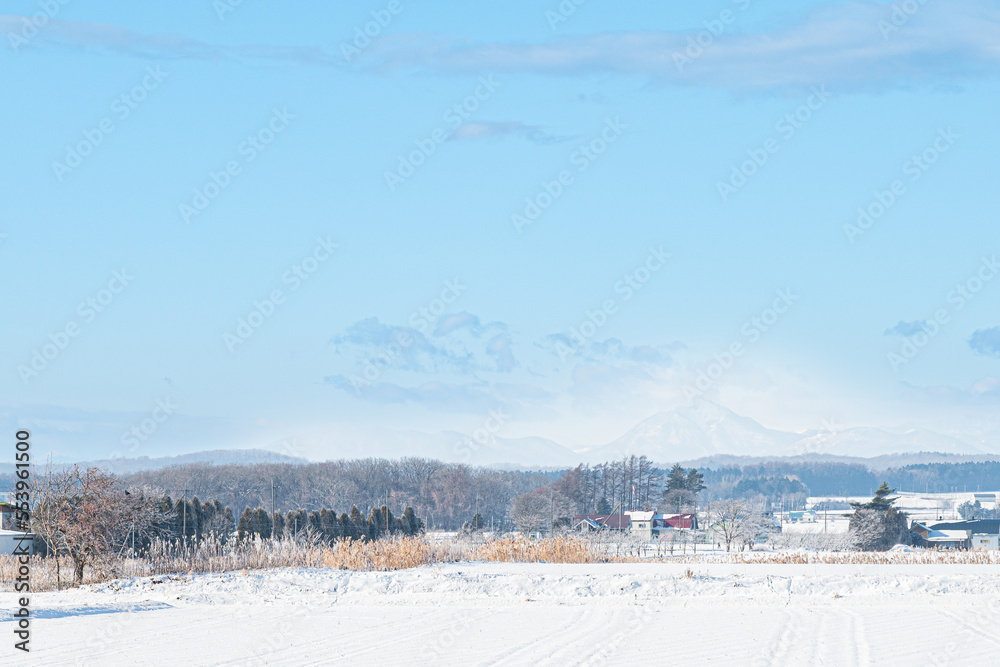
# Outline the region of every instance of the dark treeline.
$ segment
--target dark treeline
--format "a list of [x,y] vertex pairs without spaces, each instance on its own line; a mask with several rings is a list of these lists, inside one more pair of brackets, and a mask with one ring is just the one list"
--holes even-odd
[[1000,461],[982,462],[913,464],[899,468],[890,468],[885,474],[891,485],[901,490],[923,492],[952,492],[997,491],[1000,487]]
[[124,477],[125,483],[182,497],[212,498],[231,508],[264,508],[270,513],[273,486],[274,510],[286,516],[289,510],[319,511],[324,507],[339,510],[357,505],[363,516],[368,516],[373,508],[394,508],[401,513],[409,505],[430,529],[458,529],[475,515],[477,506],[485,524],[503,525],[513,497],[534,491],[550,482],[550,478],[542,474],[471,467],[418,458],[406,458],[398,460],[365,459],[296,465],[284,464],[229,465],[215,466],[196,464],[135,473]]
[[882,474],[873,472],[862,464],[822,462],[790,462],[780,460],[745,466],[728,466],[704,471],[707,498],[741,497],[759,495],[775,499],[785,496],[836,495],[870,495],[879,485]]
[[242,540],[255,536],[265,539],[296,538],[305,534],[329,544],[344,538],[359,540],[374,540],[393,535],[412,536],[424,532],[424,522],[417,518],[412,507],[406,507],[401,517],[394,517],[390,509],[384,505],[380,508],[372,508],[366,520],[357,507],[353,506],[350,513],[343,513],[338,517],[336,512],[323,508],[309,512],[303,510],[289,511],[284,517],[279,511],[270,516],[264,508],[245,508],[237,527],[237,539]]
[[350,511],[339,514],[322,506],[319,511],[300,509],[271,513],[263,507],[251,508],[247,505],[237,522],[230,507],[217,499],[202,503],[199,498],[172,500],[168,494],[156,501],[159,508],[158,517],[145,531],[127,536],[125,544],[139,553],[147,552],[154,539],[194,545],[212,537],[224,544],[234,538],[240,542],[257,537],[264,539],[294,539],[303,538],[331,544],[340,539],[373,540],[392,535],[416,536],[425,530],[424,522],[417,517],[412,507],[407,506],[400,517],[396,517],[387,506],[372,507],[366,519],[355,504]]

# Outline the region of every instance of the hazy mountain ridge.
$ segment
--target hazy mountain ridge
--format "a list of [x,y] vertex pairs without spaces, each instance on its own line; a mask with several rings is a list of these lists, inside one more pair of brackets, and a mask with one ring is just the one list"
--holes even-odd
[[[123,473],[194,463],[233,464],[310,462],[302,456],[307,452],[316,460],[419,457],[452,463],[526,470],[563,469],[581,463],[595,464],[632,455],[644,455],[662,467],[681,461],[695,466],[741,464],[774,459],[857,462],[876,469],[915,463],[996,460],[1000,455],[979,444],[925,429],[911,429],[899,432],[875,427],[854,427],[836,431],[812,431],[793,433],[771,429],[715,403],[703,401],[660,412],[648,417],[608,444],[597,447],[574,450],[544,437],[474,437],[454,430],[435,433],[383,429],[365,434],[355,433],[323,434],[315,438],[291,438],[283,449],[297,457],[265,449],[242,449],[201,451],[176,456],[102,459],[90,463]],[[0,472],[8,473],[12,466],[0,465]]]

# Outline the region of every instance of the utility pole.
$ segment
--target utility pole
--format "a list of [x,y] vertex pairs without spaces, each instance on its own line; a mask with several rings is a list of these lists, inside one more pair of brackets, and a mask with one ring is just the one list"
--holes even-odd
[[271,482],[271,506],[272,512],[271,511],[272,518],[272,522],[275,512],[275,502],[274,483],[273,476]]
[[182,539],[186,545],[186,508],[187,504],[186,497],[186,493],[189,491],[185,488],[183,491],[182,518]]

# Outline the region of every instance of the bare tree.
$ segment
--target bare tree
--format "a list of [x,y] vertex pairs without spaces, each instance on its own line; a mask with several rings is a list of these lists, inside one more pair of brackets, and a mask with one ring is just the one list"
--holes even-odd
[[509,516],[519,531],[526,533],[534,532],[547,525],[549,521],[550,507],[550,499],[540,494],[529,493],[516,496],[511,504]]
[[50,464],[40,479],[36,480],[34,498],[35,505],[31,514],[32,528],[44,541],[56,560],[57,572],[57,587],[61,588],[60,559],[64,555],[72,561],[75,584],[82,584],[85,568],[89,565],[112,566],[113,557],[124,550],[129,538],[148,536],[159,522],[160,510],[158,503],[142,493],[132,493],[120,487],[117,479],[111,474],[98,468],[81,469],[78,465],[62,471],[55,471]]
[[741,546],[741,552],[745,548],[752,550],[754,545],[761,539],[767,538],[774,530],[773,522],[771,518],[764,512],[762,503],[748,503],[746,510],[746,517],[739,535]]
[[726,546],[726,551],[730,552],[731,544],[747,533],[748,525],[751,520],[751,511],[747,501],[739,499],[728,499],[709,504],[709,509],[712,520],[712,525],[722,536]]

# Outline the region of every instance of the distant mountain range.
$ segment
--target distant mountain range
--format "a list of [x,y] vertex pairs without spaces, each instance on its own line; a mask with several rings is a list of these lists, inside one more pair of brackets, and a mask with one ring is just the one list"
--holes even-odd
[[[80,465],[100,467],[118,474],[125,474],[174,466],[202,463],[214,465],[241,464],[246,465],[258,463],[280,463],[301,464],[310,463],[308,459],[293,457],[262,449],[244,449],[240,450],[212,450],[167,457],[155,457],[119,458],[88,461]],[[0,474],[10,474],[15,470],[12,464],[2,464],[0,468]],[[71,464],[63,463],[54,463],[55,467]]]
[[793,433],[767,429],[753,419],[741,416],[724,407],[704,400],[696,405],[658,413],[640,423],[615,441],[601,447],[581,453],[596,460],[609,460],[632,454],[643,454],[657,462],[682,461],[721,455],[744,456],[781,456],[826,455],[867,458],[895,454],[925,452],[964,455],[980,455],[986,453],[980,446],[931,431],[915,429],[900,433],[869,427],[858,427],[835,431],[812,431]]
[[[715,467],[728,464],[745,465],[759,460],[787,457],[826,461],[855,461],[882,468],[913,463],[993,459],[1000,459],[1000,447],[989,450],[958,438],[927,430],[915,429],[899,432],[871,427],[857,427],[834,431],[811,431],[796,433],[768,429],[755,421],[709,401],[701,402],[654,414],[604,446],[574,450],[546,438],[536,437],[515,438],[493,437],[478,442],[468,435],[451,430],[435,434],[416,431],[382,430],[372,433],[339,433],[296,441],[296,447],[284,450],[296,454],[307,452],[314,457],[330,460],[374,457],[395,458],[413,456],[471,465],[532,469],[559,469],[582,463],[599,463],[632,455],[644,455],[662,467],[678,462]],[[265,463],[308,463],[308,459],[263,449],[222,449],[167,457],[100,460],[92,463],[122,473],[201,462],[215,465]],[[0,472],[8,472],[8,465],[0,465]]]

